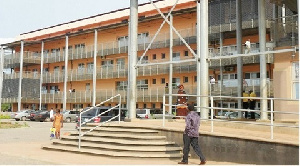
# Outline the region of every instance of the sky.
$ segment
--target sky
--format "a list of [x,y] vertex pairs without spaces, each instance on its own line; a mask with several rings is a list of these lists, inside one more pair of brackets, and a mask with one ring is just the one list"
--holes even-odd
[[[39,29],[83,18],[123,8],[126,8],[130,6],[130,0],[0,0],[0,42],[2,41],[11,40],[20,34]],[[138,0],[139,4],[149,2],[149,0]]]

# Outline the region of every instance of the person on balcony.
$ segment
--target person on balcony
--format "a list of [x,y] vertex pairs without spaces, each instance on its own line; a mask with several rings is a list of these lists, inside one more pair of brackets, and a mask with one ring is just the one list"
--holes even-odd
[[247,54],[250,53],[251,49],[251,45],[250,40],[249,38],[245,43],[246,49],[245,53]]
[[212,76],[210,80],[211,91],[214,91],[215,82],[215,78]]
[[[187,106],[188,96],[178,96],[177,101],[177,115],[175,116],[187,116]],[[184,86],[181,84],[179,84],[178,87],[179,89],[177,94],[186,94],[185,89],[184,91]]]

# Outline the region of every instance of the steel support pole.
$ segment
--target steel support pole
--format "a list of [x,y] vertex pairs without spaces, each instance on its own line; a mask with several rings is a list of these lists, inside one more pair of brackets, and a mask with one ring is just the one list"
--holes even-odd
[[[130,96],[129,98],[130,95],[130,92],[129,87],[130,89],[129,85],[130,81],[130,63],[131,65],[130,60],[130,50],[129,52],[130,48],[130,34],[129,36],[130,32],[130,19],[128,22],[128,46],[127,50],[128,54],[128,61],[127,59],[128,66],[127,71],[128,69],[127,84],[127,96],[126,98],[127,102],[126,107],[129,111]],[[129,117],[129,115],[126,116]]]
[[[259,30],[259,40],[260,52],[265,52],[266,46],[266,26],[265,1],[261,0],[262,1],[258,1],[258,8]],[[265,54],[261,54],[260,57],[260,97],[265,98],[267,98],[267,93],[266,66],[266,58]],[[266,99],[262,99],[260,100],[261,120],[268,120],[268,113],[262,111],[267,111],[267,101]]]
[[[169,105],[172,105],[172,86],[173,70],[173,65],[171,62],[169,65],[169,82],[168,86],[169,96]],[[173,17],[171,13],[170,16],[170,24],[171,22],[170,27],[170,50],[169,48],[170,53],[169,58],[170,58],[170,62],[174,61],[173,60],[173,32],[172,28],[173,24]],[[172,112],[172,106],[169,106],[169,114],[173,113]]]
[[97,35],[98,37],[97,33],[97,29],[95,29],[94,34],[94,54],[93,69],[93,95],[92,106],[95,106],[96,104],[96,81],[97,77],[96,79],[97,71],[97,62],[96,64],[97,60]]
[[[199,0],[195,3],[197,3],[197,34],[196,41],[197,39],[197,55],[196,59],[197,59],[196,63],[197,67],[197,106],[198,106],[202,105],[200,104],[201,100],[201,96],[200,98],[201,92],[200,88],[201,86],[201,74],[200,70],[201,72],[201,68],[200,57],[201,59],[200,53],[201,45],[200,34],[201,36],[200,31],[200,27],[201,29],[200,24],[201,24],[200,21],[201,16],[200,13],[200,0]],[[200,112],[201,109],[198,107],[197,108],[197,112]]]
[[21,109],[21,103],[22,93],[21,95],[22,89],[21,90],[22,86],[23,70],[23,58],[24,52],[23,54],[24,46],[24,41],[21,41],[21,45],[20,56],[20,68],[19,75],[20,73],[19,78],[19,82],[18,97],[18,111],[22,110]]
[[138,16],[138,0],[130,0],[130,35],[129,33],[130,39],[130,71],[129,94],[130,101],[129,106],[129,118],[132,119],[136,119],[136,76],[137,78],[136,73],[137,68],[135,67],[137,62],[137,44]]
[[41,63],[40,78],[40,97],[39,106],[39,110],[42,110],[42,92],[43,78],[43,69],[44,55],[44,41],[42,41],[41,46]]
[[4,50],[3,46],[1,46],[1,50],[0,61],[0,112],[2,112],[2,96],[3,82],[3,69],[4,55]]
[[65,70],[64,79],[64,85],[63,100],[63,110],[66,110],[66,105],[67,93],[67,89],[68,73],[68,35],[64,36],[66,37],[65,40],[66,40],[65,43],[65,67],[64,72]]
[[[208,51],[208,1],[206,0],[201,0],[200,7],[201,14],[200,23],[200,36],[201,40],[200,53],[200,74],[201,78],[200,89],[200,94],[203,96],[208,96],[208,85],[209,81],[208,80],[209,74]],[[200,107],[208,107],[208,97],[203,97],[200,103]],[[208,110],[205,108],[201,108],[201,118],[208,119]]]
[[[237,52],[238,54],[242,54],[242,19],[241,0],[236,0],[236,34]],[[237,57],[237,78],[238,82],[237,91],[237,97],[242,97],[242,93],[243,81],[242,82],[243,76],[243,64],[242,57]],[[242,107],[242,99],[238,99],[238,108],[241,109]],[[238,113],[238,118],[240,118],[242,117],[242,113],[240,110]]]

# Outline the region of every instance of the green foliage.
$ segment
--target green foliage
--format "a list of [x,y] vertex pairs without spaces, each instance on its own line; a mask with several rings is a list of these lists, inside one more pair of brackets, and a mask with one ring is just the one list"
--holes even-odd
[[10,104],[3,104],[2,103],[1,108],[2,111],[6,111],[10,108]]

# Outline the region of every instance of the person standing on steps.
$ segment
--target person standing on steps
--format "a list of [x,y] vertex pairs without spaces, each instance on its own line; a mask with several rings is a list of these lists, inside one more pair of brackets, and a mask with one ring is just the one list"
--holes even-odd
[[202,152],[198,143],[199,131],[200,122],[200,118],[197,112],[194,111],[194,106],[193,104],[189,104],[188,107],[188,114],[185,120],[186,121],[186,125],[185,130],[183,136],[184,147],[183,150],[183,159],[177,164],[188,164],[188,156],[190,149],[190,145],[192,146],[195,152],[200,158],[200,165],[202,165],[206,164],[206,159]]
[[64,115],[60,114],[60,109],[58,109],[57,108],[56,113],[54,116],[53,124],[53,128],[55,128],[55,133],[56,139],[60,139],[60,129],[63,128],[63,116]]

